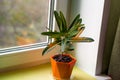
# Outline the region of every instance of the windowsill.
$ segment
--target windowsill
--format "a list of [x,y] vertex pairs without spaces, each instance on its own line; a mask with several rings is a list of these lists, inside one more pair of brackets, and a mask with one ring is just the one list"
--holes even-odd
[[[0,74],[0,79],[3,80],[53,80],[51,69],[51,67],[49,63],[45,64],[44,64],[37,66],[25,69],[21,69],[7,72],[1,73]],[[88,74],[81,70],[76,67],[74,67],[71,78],[71,80],[96,80],[96,79]]]

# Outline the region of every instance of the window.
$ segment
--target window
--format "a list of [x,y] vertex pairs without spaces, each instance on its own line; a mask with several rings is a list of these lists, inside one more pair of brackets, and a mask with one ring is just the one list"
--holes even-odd
[[46,30],[45,26],[46,27],[47,27],[49,23],[48,24],[49,15],[48,17],[49,13],[50,0],[4,0],[0,1],[0,39],[0,48],[6,48],[16,46],[26,45],[36,43],[43,42],[47,42],[47,38],[43,36],[40,34],[41,32]]
[[40,60],[46,59],[46,56],[44,57],[41,56],[41,52],[43,47],[47,45],[48,41],[48,38],[44,36],[41,35],[41,32],[46,30],[46,27],[50,27],[51,28],[53,20],[53,13],[52,15],[54,8],[54,0],[9,0],[0,0],[0,66],[0,71],[4,70],[3,71],[8,69],[8,67],[12,67],[18,65],[20,65],[33,62],[39,61],[43,64],[43,60],[42,63]]
[[12,0],[12,1],[7,0],[4,0],[0,1],[0,53],[8,52],[12,51],[12,52],[16,50],[21,50],[36,47],[45,45],[49,42],[48,41],[47,37],[41,35],[41,31],[42,32],[46,30],[46,27],[50,27],[53,25],[51,25],[53,21],[52,20],[53,16],[52,14],[54,7],[54,0]]
[[[6,70],[10,67],[12,67],[17,68],[13,66],[24,64],[27,64],[32,62],[33,63],[29,66],[36,65],[47,62],[49,60],[49,56],[52,54],[48,54],[43,56],[41,54],[43,48],[47,45],[48,41],[49,41],[47,37],[43,36],[40,35],[42,30],[46,30],[46,27],[48,27],[52,28],[55,24],[53,18],[53,11],[54,9],[63,11],[65,15],[67,14],[68,2],[70,0],[9,0],[0,0],[0,71],[3,70],[3,71]],[[33,34],[36,35],[35,36],[34,40],[31,40],[31,38]],[[10,15],[14,13],[14,17],[13,19]],[[21,42],[21,37],[25,39],[23,40]],[[1,40],[4,38],[8,41]],[[41,14],[45,14],[45,16],[41,16]],[[6,23],[5,24],[5,19],[8,22]],[[8,14],[9,9],[11,13],[9,13]],[[8,32],[4,31],[7,30],[8,30]],[[36,31],[36,30],[39,32],[33,32]],[[3,25],[5,26],[7,27],[3,27]],[[15,6],[17,6],[18,7],[13,7]],[[8,37],[4,36],[7,35]],[[36,7],[37,5],[38,7],[38,8]],[[11,21],[9,21],[10,18]],[[19,39],[20,39],[20,41],[18,41]],[[26,40],[27,39],[28,41],[25,41]],[[12,9],[9,8],[11,8],[12,6]],[[40,11],[43,10],[45,11]],[[16,17],[18,16],[19,18]],[[24,40],[25,43],[23,42]],[[35,15],[35,19],[34,17]],[[2,27],[1,25],[2,23]],[[11,35],[10,33],[11,31]],[[14,34],[15,32],[16,34]],[[17,36],[15,35],[17,34]],[[2,36],[3,38],[1,38]],[[54,51],[53,53],[55,53]],[[43,3],[44,2],[46,3]],[[44,6],[41,6],[42,5]],[[17,10],[19,11],[16,11]],[[12,18],[12,21],[11,19]]]

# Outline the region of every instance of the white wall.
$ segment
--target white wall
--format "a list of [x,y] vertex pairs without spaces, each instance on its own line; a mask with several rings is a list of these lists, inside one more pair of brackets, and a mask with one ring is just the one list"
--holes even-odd
[[76,43],[75,45],[76,47],[75,54],[77,58],[77,65],[82,69],[88,73],[92,75],[95,75],[96,66],[97,62],[98,49],[99,43],[100,33],[102,21],[103,10],[104,6],[104,0],[72,0],[71,15],[71,20],[74,16],[72,15],[75,15],[79,13],[80,13],[83,20],[83,25],[84,23],[86,27],[84,31],[81,36],[83,36],[92,37],[95,41],[91,43]]

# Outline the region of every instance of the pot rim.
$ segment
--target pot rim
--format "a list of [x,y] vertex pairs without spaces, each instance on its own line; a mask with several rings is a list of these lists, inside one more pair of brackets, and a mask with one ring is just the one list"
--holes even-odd
[[75,62],[76,62],[76,58],[75,58],[69,54],[62,54],[70,57],[73,59],[68,63],[66,62],[58,62],[52,58],[55,56],[60,54],[56,54],[50,57],[50,58],[56,62],[62,64],[71,64]]

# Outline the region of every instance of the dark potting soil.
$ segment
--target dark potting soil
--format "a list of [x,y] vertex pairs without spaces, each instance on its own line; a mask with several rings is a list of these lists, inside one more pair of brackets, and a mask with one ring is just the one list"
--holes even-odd
[[60,54],[55,56],[52,58],[58,62],[63,62],[68,63],[73,60],[72,59],[72,58],[68,56]]

